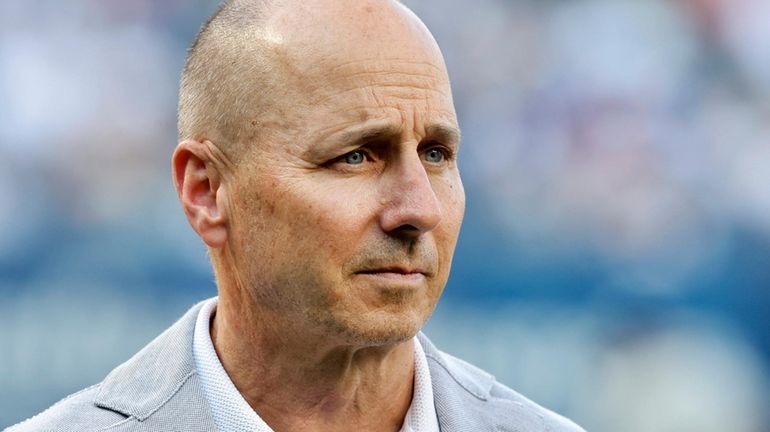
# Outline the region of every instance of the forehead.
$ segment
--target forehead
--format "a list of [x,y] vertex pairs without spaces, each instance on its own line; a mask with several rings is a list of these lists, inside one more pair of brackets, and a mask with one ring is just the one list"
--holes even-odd
[[323,61],[313,67],[309,72],[303,89],[309,103],[314,106],[343,110],[351,108],[347,104],[359,103],[368,106],[375,107],[383,105],[427,105],[422,107],[442,111],[446,114],[454,114],[450,85],[443,64],[436,64],[428,60],[417,57],[410,58],[394,57],[392,58],[365,58],[344,62]]
[[[407,9],[390,1],[362,1],[335,3],[347,6],[339,10],[325,8],[313,9],[306,4],[284,14],[277,14],[267,26],[285,29],[294,28],[298,31],[280,32],[283,36],[273,51],[285,85],[281,113],[294,118],[292,130],[323,133],[325,129],[337,129],[362,123],[385,122],[407,130],[427,129],[439,125],[458,129],[449,82],[443,58],[435,41],[421,21]],[[318,0],[326,6],[331,2]]]
[[449,82],[443,67],[424,60],[396,57],[385,59],[381,58],[363,59],[357,61],[329,65],[329,61],[315,68],[314,79],[307,80],[304,94],[310,116],[306,124],[308,133],[324,134],[343,129],[356,129],[363,125],[371,129],[388,131],[388,135],[400,135],[413,132],[422,137],[442,130],[442,135],[457,135],[457,122]]

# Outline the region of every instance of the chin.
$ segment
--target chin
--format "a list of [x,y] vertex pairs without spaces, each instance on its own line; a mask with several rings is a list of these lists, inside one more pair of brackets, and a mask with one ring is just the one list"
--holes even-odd
[[382,311],[367,314],[366,318],[350,319],[332,319],[320,324],[326,327],[330,333],[337,336],[346,344],[361,346],[381,346],[398,344],[412,339],[420,330],[428,317],[414,312],[391,313]]

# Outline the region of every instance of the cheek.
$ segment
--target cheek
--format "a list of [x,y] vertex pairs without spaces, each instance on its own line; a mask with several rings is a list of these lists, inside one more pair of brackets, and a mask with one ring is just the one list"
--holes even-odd
[[279,218],[288,225],[287,235],[292,237],[292,240],[323,255],[332,256],[338,259],[344,259],[346,255],[354,250],[372,218],[373,198],[371,194],[362,193],[361,188],[354,188],[344,184],[296,183],[281,192],[277,206],[280,210]]
[[442,204],[442,230],[450,239],[453,246],[455,242],[464,216],[465,206],[465,198],[464,189],[461,181],[459,175],[450,178],[446,178],[437,183],[436,193],[439,200]]

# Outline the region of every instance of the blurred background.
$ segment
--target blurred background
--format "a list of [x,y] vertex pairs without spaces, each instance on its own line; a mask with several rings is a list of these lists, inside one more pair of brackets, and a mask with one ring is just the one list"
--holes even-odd
[[[469,202],[450,283],[426,331],[440,347],[490,370],[501,381],[595,432],[770,432],[770,2],[763,0],[415,0],[406,2],[424,19],[445,51],[464,137],[460,161]],[[73,0],[2,0],[0,12],[0,427],[23,420],[72,392],[93,383],[148,342],[197,301],[216,294],[205,251],[183,217],[171,185],[168,160],[176,142],[175,114],[178,78],[188,44],[217,3],[203,0]]]

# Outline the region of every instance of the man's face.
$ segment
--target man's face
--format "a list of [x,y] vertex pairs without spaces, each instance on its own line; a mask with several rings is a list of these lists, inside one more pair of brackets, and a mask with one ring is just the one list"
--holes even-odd
[[406,340],[419,330],[433,309],[446,283],[464,210],[464,193],[456,161],[460,137],[445,68],[437,50],[423,49],[418,45],[374,54],[356,49],[352,54],[342,47],[333,55],[307,62],[295,70],[301,77],[302,87],[288,93],[278,116],[271,122],[274,132],[250,151],[236,170],[231,195],[231,242],[240,279],[266,313],[304,329],[355,344],[378,344]]

